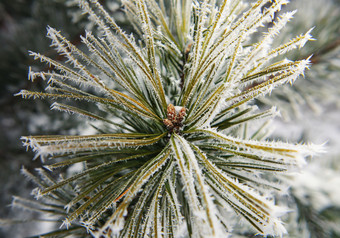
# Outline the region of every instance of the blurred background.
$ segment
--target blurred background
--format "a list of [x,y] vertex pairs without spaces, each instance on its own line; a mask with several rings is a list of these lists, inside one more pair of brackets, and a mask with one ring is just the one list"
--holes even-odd
[[[276,105],[281,112],[282,117],[275,119],[273,124],[276,128],[271,138],[294,142],[310,142],[318,144],[327,142],[327,153],[310,160],[304,171],[294,178],[287,176],[281,178],[291,185],[287,195],[278,202],[289,207],[293,211],[284,217],[289,234],[287,237],[340,237],[340,165],[340,0],[293,0],[284,10],[298,9],[295,17],[286,29],[279,35],[276,44],[281,44],[313,27],[312,35],[318,40],[309,43],[302,49],[289,54],[286,58],[294,60],[311,57],[313,65],[304,78],[296,81],[292,87],[288,85],[273,92],[270,96],[257,101],[257,105]],[[40,166],[40,160],[32,160],[34,154],[23,147],[20,139],[21,135],[40,134],[76,134],[82,123],[82,119],[62,113],[50,111],[50,102],[39,100],[26,100],[13,95],[23,89],[44,91],[44,83],[38,79],[33,83],[27,80],[29,66],[36,70],[46,70],[45,66],[27,55],[29,51],[38,52],[56,60],[63,60],[49,47],[50,41],[45,37],[47,25],[56,28],[75,45],[80,45],[80,37],[87,30],[93,30],[93,25],[85,18],[72,0],[0,0],[0,218],[31,218],[32,215],[24,211],[12,210],[10,206],[13,195],[30,199],[30,192],[35,187],[20,174],[20,170],[23,166],[31,171]],[[44,229],[41,225],[28,223],[15,226],[5,226],[0,229],[0,237],[23,237],[35,234]],[[115,0],[102,0],[101,2],[125,29],[131,27],[125,19],[119,2]],[[251,237],[255,235],[245,229],[234,237]]]

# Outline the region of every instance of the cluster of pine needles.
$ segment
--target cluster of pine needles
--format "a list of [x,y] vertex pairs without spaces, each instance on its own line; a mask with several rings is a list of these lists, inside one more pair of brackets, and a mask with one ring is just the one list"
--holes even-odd
[[[23,173],[39,187],[34,191],[38,201],[15,198],[12,204],[52,214],[48,220],[63,223],[62,228],[52,231],[44,236],[143,237],[227,237],[232,230],[235,213],[245,219],[258,233],[266,235],[281,235],[286,232],[279,217],[281,208],[275,205],[272,192],[281,191],[282,185],[276,180],[279,174],[298,170],[305,162],[304,158],[320,151],[320,147],[309,145],[297,145],[266,140],[268,121],[278,114],[276,108],[258,109],[254,104],[254,99],[264,96],[280,85],[293,82],[310,66],[309,59],[295,61],[275,59],[287,52],[301,47],[312,38],[309,31],[296,37],[276,48],[272,48],[272,44],[279,32],[293,16],[295,12],[278,13],[288,0],[259,0],[250,4],[240,0],[227,1],[201,0],[125,0],[123,4],[127,17],[136,31],[128,35],[96,0],[79,0],[79,6],[98,27],[98,34],[87,33],[81,39],[83,43],[82,47],[76,47],[58,31],[49,26],[48,35],[52,42],[51,46],[66,60],[61,62],[34,52],[29,53],[36,59],[49,65],[50,71],[35,72],[30,70],[29,79],[43,78],[48,84],[45,93],[23,90],[18,94],[25,98],[34,98],[53,100],[52,109],[78,115],[90,120],[98,133],[90,135],[52,135],[23,137],[24,144],[32,149],[44,164],[36,176],[23,168]],[[66,168],[75,166],[81,171],[75,174],[68,173]],[[246,134],[247,127],[257,128]]]

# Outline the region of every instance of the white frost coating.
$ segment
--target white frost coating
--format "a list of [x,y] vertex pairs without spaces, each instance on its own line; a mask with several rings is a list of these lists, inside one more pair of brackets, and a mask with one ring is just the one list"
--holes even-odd
[[[151,203],[147,212],[145,216],[147,219],[147,223],[144,224],[144,227],[146,227],[146,231],[145,234],[150,234],[150,227],[152,227],[152,223],[157,222],[157,231],[158,237],[161,233],[162,235],[160,224],[160,207],[159,203],[160,193],[161,191],[164,187],[165,180],[169,179],[169,175],[173,168],[173,163],[167,170],[163,172],[161,179],[153,186],[157,185],[157,189],[154,195]],[[157,237],[154,229],[152,235],[156,237]],[[155,217],[155,211],[157,215],[156,219]]]
[[304,34],[296,37],[284,44],[283,44],[270,52],[263,58],[261,59],[261,63],[262,61],[267,62],[271,59],[279,55],[282,55],[294,49],[303,47],[307,41],[313,40],[311,33],[311,31],[314,29],[312,28]]
[[307,60],[303,60],[295,62],[286,69],[279,75],[275,76],[271,79],[268,79],[257,86],[244,91],[236,95],[229,99],[229,104],[236,104],[244,100],[250,100],[266,94],[271,93],[272,90],[278,86],[282,85],[289,82],[291,84],[301,75],[303,76],[305,70],[309,68],[310,62],[309,58],[305,59]]
[[284,211],[281,209],[277,209],[272,200],[270,200],[266,197],[256,192],[245,185],[240,183],[235,179],[231,178],[212,163],[208,160],[203,153],[201,158],[202,158],[207,169],[211,171],[213,176],[217,183],[214,187],[218,190],[222,190],[219,196],[221,196],[228,200],[234,209],[240,211],[240,209],[247,212],[243,215],[249,220],[250,220],[258,226],[263,234],[267,235],[271,234],[276,235],[282,235],[285,231],[277,217],[280,214],[276,211]]
[[127,208],[129,204],[142,187],[154,173],[158,171],[165,163],[169,158],[169,153],[166,147],[164,150],[153,159],[154,163],[149,164],[144,167],[142,173],[137,177],[136,177],[134,182],[129,188],[122,203],[118,206],[116,211],[114,213],[105,223],[100,229],[97,234],[100,236],[103,232],[108,230],[112,231],[116,236],[123,229],[125,222],[125,218],[124,218],[127,214]]
[[[106,80],[106,85],[110,82],[118,82],[124,89],[133,94],[134,94],[134,91],[129,83],[127,79],[128,77],[118,68],[122,68],[125,66],[120,65],[119,60],[117,56],[118,52],[116,48],[114,47],[109,47],[103,39],[96,39],[90,32],[86,32],[86,36],[81,38],[83,43],[87,45],[88,49],[92,52],[94,57],[99,61],[99,63],[91,59],[88,60],[92,61],[90,63],[100,70],[110,80]],[[110,49],[111,48],[115,51],[114,52]],[[116,77],[112,76],[115,75]]]
[[[199,203],[196,193],[196,190],[194,182],[194,178],[191,174],[191,172],[188,168],[188,165],[186,165],[185,160],[183,153],[181,149],[181,145],[178,139],[172,138],[171,143],[172,150],[178,166],[177,167],[181,175],[182,181],[184,185],[184,191],[186,196],[188,200],[188,204],[190,208],[193,215],[194,223],[195,224],[201,224],[202,220],[204,220],[204,218],[196,216],[195,214],[203,214],[204,212],[200,206]],[[197,232],[202,232],[204,233],[202,225],[197,227],[195,227],[194,231]]]
[[235,87],[236,86],[232,83],[226,82],[222,91],[220,95],[217,96],[216,101],[215,103],[200,115],[200,119],[196,122],[197,127],[202,128],[209,128],[211,122],[219,112],[223,109],[224,109],[225,104],[225,100],[223,100],[231,95],[231,89]]
[[224,135],[210,129],[205,129],[203,130],[198,130],[198,131],[212,135],[218,140],[224,141],[228,145],[235,146],[236,150],[241,150],[245,152],[250,152],[251,154],[275,160],[280,160],[287,164],[287,169],[293,169],[288,165],[294,165],[298,168],[302,167],[306,164],[305,157],[310,156],[324,152],[324,145],[296,145],[280,142],[264,142],[252,140],[245,140]]
[[161,139],[162,135],[157,137],[150,137],[150,139],[132,139],[120,138],[114,135],[105,134],[103,135],[77,136],[73,136],[41,137],[34,137],[30,136],[21,138],[25,147],[31,147],[34,152],[36,152],[35,158],[39,157],[39,156],[43,159],[49,156],[54,155],[58,155],[68,153],[86,152],[97,151],[113,148],[119,149],[123,147],[126,148],[130,147],[133,148],[138,148],[138,147],[155,143],[160,139]]
[[217,214],[218,212],[214,203],[213,202],[212,196],[207,185],[204,180],[201,169],[198,165],[196,157],[189,144],[184,138],[180,136],[176,136],[180,142],[183,150],[188,159],[191,168],[193,172],[196,176],[197,182],[200,189],[198,190],[202,197],[202,203],[204,210],[197,213],[195,215],[200,217],[204,219],[206,224],[205,228],[202,228],[204,233],[203,233],[205,237],[219,237],[225,233],[220,225],[220,223],[217,218]]
[[[80,59],[84,60],[86,63],[91,64],[93,65],[93,61],[89,58],[64,37],[60,34],[60,32],[50,27],[48,27],[48,31],[47,35],[51,40],[52,38],[52,42],[51,46],[54,46],[59,54],[64,56],[67,58],[66,63],[68,63],[74,67],[78,69],[80,74],[85,76],[87,79],[91,81],[92,77],[92,75],[80,61]],[[81,58],[79,59],[76,58],[76,55]]]
[[[65,112],[72,115],[75,114],[78,116],[91,120],[95,122],[96,121],[106,122],[110,123],[109,119],[103,118],[95,114],[91,113],[87,111],[84,111],[78,108],[71,106],[54,102],[51,106],[51,110],[55,110],[63,112]],[[91,133],[87,133],[90,134],[95,134],[96,132],[96,130],[92,130]],[[86,135],[87,134],[82,131],[81,133],[84,135]]]
[[255,44],[248,55],[240,62],[235,70],[236,79],[239,79],[244,75],[251,69],[255,68],[258,64],[257,60],[260,58],[265,57],[268,51],[269,50],[274,38],[287,23],[287,22],[291,20],[296,11],[285,13],[279,17],[277,22],[274,22],[274,27],[270,28],[268,32],[264,34],[264,38],[258,43]]
[[[115,41],[121,46],[120,49],[124,50],[129,58],[133,60],[135,64],[139,67],[149,81],[150,81],[153,88],[159,101],[161,101],[161,96],[159,92],[163,89],[157,87],[156,82],[155,82],[151,72],[152,70],[156,74],[156,78],[160,78],[158,70],[155,64],[152,61],[150,65],[146,59],[145,59],[140,49],[136,44],[133,35],[129,35],[129,36],[122,31],[110,16],[99,3],[95,0],[91,0],[95,7],[99,12],[100,10],[101,15],[104,19],[100,18],[99,15],[95,14],[93,10],[86,1],[79,1],[79,5],[82,7],[85,12],[89,14],[91,18],[93,18],[96,23],[101,28],[102,28],[108,38],[117,38],[113,34],[110,28],[111,27],[122,37],[124,42],[119,41]],[[148,39],[151,38],[149,34]],[[115,48],[118,49],[117,45]]]

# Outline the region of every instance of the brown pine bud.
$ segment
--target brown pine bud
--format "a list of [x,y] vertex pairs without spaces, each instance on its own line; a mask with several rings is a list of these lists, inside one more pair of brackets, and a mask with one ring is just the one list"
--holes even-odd
[[178,113],[177,120],[178,123],[182,123],[183,120],[186,114],[186,108],[182,107]]
[[177,116],[175,108],[173,104],[169,104],[167,108],[167,119],[171,121],[172,122],[174,122],[176,119],[176,114]]
[[168,119],[164,119],[163,122],[166,127],[170,132],[174,127],[173,123]]

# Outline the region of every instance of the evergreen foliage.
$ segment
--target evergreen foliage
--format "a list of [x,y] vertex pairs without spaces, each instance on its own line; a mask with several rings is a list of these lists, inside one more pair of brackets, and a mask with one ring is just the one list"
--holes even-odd
[[[281,235],[287,232],[278,217],[287,211],[275,204],[272,194],[285,188],[277,181],[278,174],[284,174],[298,170],[305,164],[305,158],[323,150],[320,146],[301,144],[296,145],[283,142],[265,140],[267,121],[278,114],[275,107],[262,111],[253,106],[254,100],[267,94],[277,87],[287,83],[291,84],[309,68],[310,58],[297,60],[279,59],[286,53],[303,46],[312,38],[309,30],[274,48],[274,39],[296,12],[287,12],[274,19],[274,15],[286,4],[287,0],[261,0],[248,4],[240,0],[219,2],[210,0],[201,1],[179,0],[166,1],[136,0],[123,2],[127,16],[135,29],[135,34],[126,34],[97,0],[79,1],[79,6],[100,31],[94,34],[89,31],[81,38],[83,45],[78,48],[56,29],[48,27],[48,36],[52,42],[51,46],[67,61],[59,61],[39,53],[30,52],[30,56],[47,64],[50,70],[38,71],[30,70],[29,79],[43,78],[48,84],[45,92],[23,90],[17,94],[25,98],[53,99],[52,109],[78,115],[90,120],[96,133],[90,134],[86,131],[79,135],[22,136],[25,145],[31,148],[44,164],[37,177],[23,168],[23,173],[39,186],[34,192],[39,202],[15,198],[13,205],[53,214],[53,221],[64,223],[62,228],[43,236],[58,236],[131,237],[224,237],[230,234],[234,225],[230,218],[232,210],[245,219],[259,233],[265,235]],[[251,39],[254,33],[263,31],[263,25],[272,24],[255,44]],[[67,172],[70,167],[79,169],[78,173]],[[257,128],[247,135],[247,127]]]

